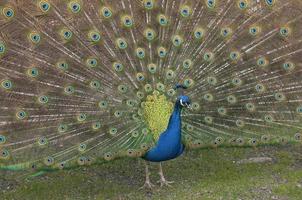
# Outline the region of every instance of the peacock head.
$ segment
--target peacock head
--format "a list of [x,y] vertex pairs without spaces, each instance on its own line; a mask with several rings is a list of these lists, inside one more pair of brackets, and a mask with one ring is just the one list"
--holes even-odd
[[191,108],[191,101],[189,97],[183,94],[185,89],[187,89],[187,87],[181,84],[176,84],[175,87],[175,91],[176,89],[179,93],[180,91],[180,94],[177,99],[177,103],[182,107]]
[[185,95],[180,95],[179,97],[178,95],[177,102],[181,107],[191,108],[191,101],[189,97]]

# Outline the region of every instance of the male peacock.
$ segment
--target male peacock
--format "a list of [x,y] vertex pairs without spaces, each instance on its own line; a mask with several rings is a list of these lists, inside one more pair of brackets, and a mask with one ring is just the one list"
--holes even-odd
[[[0,0],[0,7],[0,149],[0,168],[4,170],[40,171],[69,168],[76,165],[88,165],[101,159],[110,160],[121,156],[141,157],[146,160],[159,162],[177,157],[182,153],[185,147],[252,146],[268,144],[301,142],[302,90],[302,2],[298,0],[123,0],[116,1],[95,0]],[[146,165],[146,186],[151,187],[148,169]],[[163,176],[160,164],[161,185],[169,184]],[[189,104],[192,109],[185,109]],[[178,92],[186,87],[183,93]]]

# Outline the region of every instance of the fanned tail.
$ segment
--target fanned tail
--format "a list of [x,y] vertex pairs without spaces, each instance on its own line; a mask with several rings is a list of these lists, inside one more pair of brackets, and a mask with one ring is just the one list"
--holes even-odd
[[[187,87],[185,92],[192,100],[192,110],[183,110],[183,127],[182,132],[187,146],[200,147],[233,145],[238,146],[281,143],[297,141],[301,142],[302,92],[302,43],[302,5],[300,1],[263,0],[259,1],[251,0],[203,0],[158,0],[84,1],[79,0],[59,1],[41,0],[29,1],[15,0],[13,1],[0,1],[1,14],[0,59],[0,169],[11,170],[35,169],[40,170],[67,168],[71,166],[86,165],[96,162],[101,158],[107,160],[122,156],[141,157],[153,143],[154,134],[150,129],[146,113],[146,100],[152,102],[152,95],[162,95],[158,105],[165,105],[160,108],[164,116],[168,115],[169,105],[175,101],[177,93],[174,87],[177,82]],[[159,119],[161,128],[164,123]]]

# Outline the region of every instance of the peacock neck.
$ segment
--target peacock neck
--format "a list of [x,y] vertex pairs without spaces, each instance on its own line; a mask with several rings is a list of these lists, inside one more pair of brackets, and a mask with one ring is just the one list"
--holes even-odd
[[177,101],[174,106],[174,109],[169,121],[168,128],[168,129],[173,128],[179,128],[180,130],[181,124],[181,113],[182,107],[179,103],[178,101]]

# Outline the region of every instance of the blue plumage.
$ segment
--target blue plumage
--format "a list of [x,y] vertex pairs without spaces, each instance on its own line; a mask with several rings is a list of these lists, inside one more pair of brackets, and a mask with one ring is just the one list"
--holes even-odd
[[173,112],[169,120],[169,122],[166,130],[162,133],[161,134],[158,141],[156,145],[147,152],[143,157],[143,159],[154,162],[159,162],[168,160],[173,159],[177,157],[182,154],[184,150],[184,146],[181,142],[181,111],[183,106],[189,106],[190,102],[190,101],[189,97],[185,96],[179,96],[175,104]]

